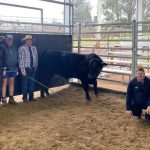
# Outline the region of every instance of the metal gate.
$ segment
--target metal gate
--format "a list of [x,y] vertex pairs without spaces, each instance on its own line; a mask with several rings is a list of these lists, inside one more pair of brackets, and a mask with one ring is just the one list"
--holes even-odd
[[149,64],[150,59],[149,52],[150,41],[149,43],[150,35],[150,22],[138,22],[138,24],[135,20],[132,22],[123,23],[103,24],[78,24],[74,26],[74,32],[73,43],[74,41],[73,50],[74,52],[87,54],[92,53],[94,53],[100,56],[108,65],[107,67],[103,69],[103,73],[98,77],[105,80],[107,80],[122,82],[127,82],[132,78],[135,76],[137,66],[141,66],[145,68],[146,74],[147,75],[149,75],[150,63]]

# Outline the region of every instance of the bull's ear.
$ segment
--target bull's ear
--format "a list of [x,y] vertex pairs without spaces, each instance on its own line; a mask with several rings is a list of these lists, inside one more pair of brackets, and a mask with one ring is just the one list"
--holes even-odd
[[107,64],[105,63],[103,63],[103,66],[107,66]]

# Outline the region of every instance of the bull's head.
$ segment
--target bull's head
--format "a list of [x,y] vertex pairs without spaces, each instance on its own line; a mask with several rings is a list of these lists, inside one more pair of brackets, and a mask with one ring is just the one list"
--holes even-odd
[[101,61],[98,59],[91,59],[89,62],[89,69],[88,78],[90,79],[94,79],[98,77],[104,66],[108,65],[102,61]]
[[87,55],[85,60],[88,65],[87,64],[88,68],[88,78],[90,79],[94,79],[98,77],[104,66],[107,66],[107,64],[102,61],[102,60],[98,55],[94,54],[90,54],[88,55]]
[[95,54],[91,54],[87,55],[84,62],[83,61],[81,66],[80,64],[82,72],[86,73],[86,75],[87,75],[89,79],[94,79],[98,77],[104,66],[107,66],[107,64],[102,61],[102,59]]

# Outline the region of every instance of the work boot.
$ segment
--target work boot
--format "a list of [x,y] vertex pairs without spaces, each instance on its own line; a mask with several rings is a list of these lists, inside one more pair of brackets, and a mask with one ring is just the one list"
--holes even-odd
[[13,96],[10,96],[9,98],[9,102],[8,103],[13,105],[17,105],[18,103],[14,100]]
[[8,107],[7,101],[6,97],[4,98],[2,98],[2,106],[7,107]]

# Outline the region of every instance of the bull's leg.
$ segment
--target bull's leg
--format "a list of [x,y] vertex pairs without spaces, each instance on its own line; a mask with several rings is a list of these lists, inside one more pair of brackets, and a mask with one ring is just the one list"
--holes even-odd
[[44,93],[44,89],[42,88],[41,87],[40,95],[41,99],[44,99],[45,97]]
[[[49,83],[48,85],[49,82],[47,80],[47,83],[44,79],[44,82],[41,84],[45,85],[43,86],[41,88],[41,97],[42,99],[45,98],[45,92],[47,96],[48,95],[49,95],[48,89],[46,87],[47,87],[48,87]],[[45,86],[46,86],[45,88],[44,86]]]
[[53,75],[51,72],[51,74],[47,72],[44,76],[43,83],[45,85],[46,87],[44,87],[43,88],[44,94],[44,98],[46,93],[46,96],[49,96],[50,94],[48,90],[50,89],[46,88],[47,87],[50,87],[49,86],[49,84]]
[[[39,81],[42,85],[43,84],[44,78],[43,72],[41,70],[39,73]],[[44,92],[44,88],[40,85],[40,95],[41,99],[45,98]]]
[[45,90],[46,96],[49,96],[50,94],[48,90],[48,89]]
[[95,95],[97,96],[98,94],[97,82],[96,78],[93,83]]
[[89,102],[91,99],[91,98],[89,94],[89,84],[81,81],[82,82],[82,86],[84,90],[86,95],[86,98]]
[[40,77],[40,83],[44,85],[42,86],[41,84],[41,88],[40,95],[41,99],[44,99],[45,97],[45,92],[47,89],[48,88],[44,87],[45,85],[46,87],[49,82],[47,79],[47,74],[46,73],[42,73],[41,77],[40,75],[41,79]]
[[[41,96],[40,94],[41,99],[44,99],[45,97],[45,92],[46,88],[42,86],[41,87],[41,91],[40,92]],[[41,83],[44,84],[44,82]]]
[[[50,86],[49,85],[50,81],[50,77],[48,75],[46,78],[46,75],[43,81],[43,85],[44,85],[41,89],[41,98],[45,98],[45,93],[47,96],[50,95],[48,89],[49,88],[45,88]],[[44,86],[45,86],[46,87],[44,87]]]
[[45,87],[46,86],[44,89],[44,97],[46,93],[46,96],[49,96],[50,95],[49,90],[48,88],[45,88],[50,86],[49,85],[50,81],[47,80],[47,82],[44,82]]

